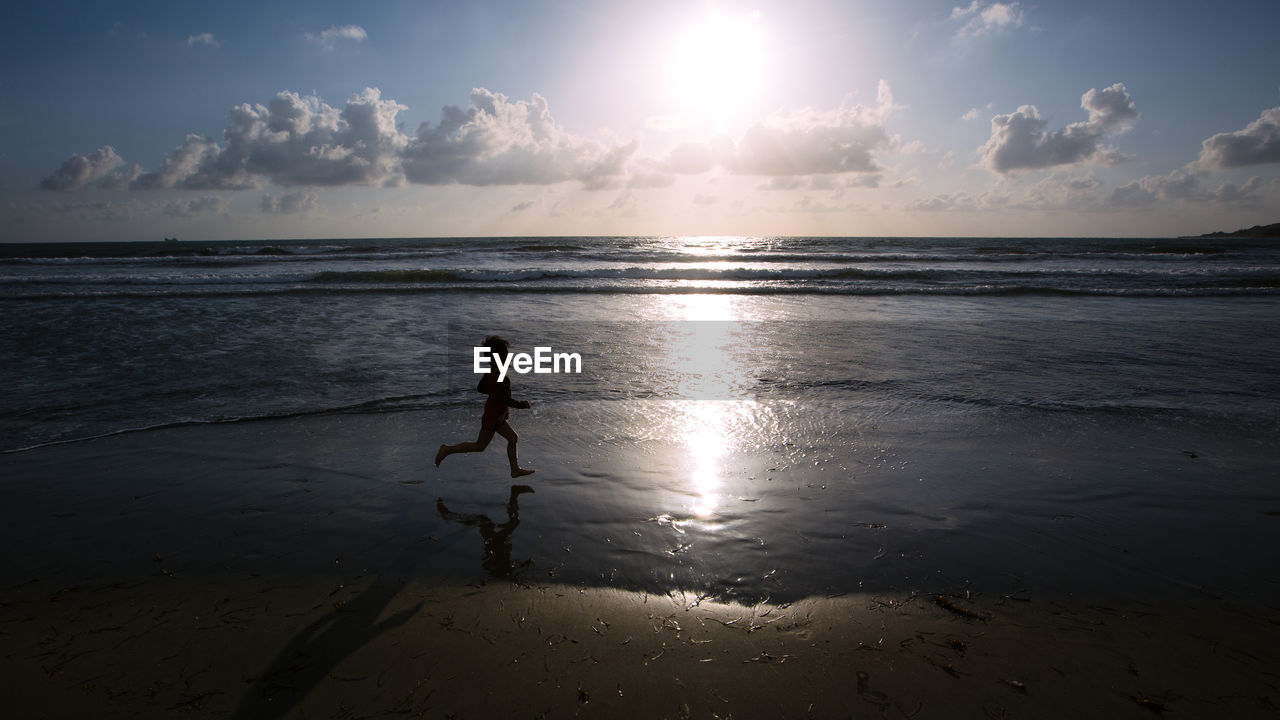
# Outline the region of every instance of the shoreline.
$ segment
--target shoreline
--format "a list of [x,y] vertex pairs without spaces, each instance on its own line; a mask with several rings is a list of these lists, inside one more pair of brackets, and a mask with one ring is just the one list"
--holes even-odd
[[[999,427],[952,429],[942,436],[917,425],[913,441],[889,427],[857,426],[864,462],[844,489],[806,457],[789,466],[766,454],[724,455],[713,520],[648,517],[698,497],[656,487],[687,472],[688,458],[661,447],[626,451],[546,434],[567,420],[522,424],[522,447],[536,448],[535,494],[520,496],[519,518],[502,514],[509,484],[496,451],[433,469],[434,438],[473,426],[469,407],[455,419],[411,413],[300,418],[249,424],[176,428],[0,456],[8,505],[0,511],[7,561],[0,579],[0,676],[12,712],[23,717],[540,717],[1153,717],[1266,717],[1280,707],[1280,609],[1267,589],[1274,492],[1256,472],[1226,487],[1227,472],[1255,468],[1266,448],[1228,439],[1188,457],[1163,426],[1129,434],[1099,452],[1096,431],[1026,435],[1012,446]],[[1019,572],[1040,565],[1055,583],[1009,594],[983,570]],[[950,484],[913,484],[976,456],[984,458]],[[867,575],[849,575],[830,553],[864,553]],[[730,600],[741,567],[758,573],[746,600]],[[766,544],[749,535],[761,514],[773,516]],[[764,458],[777,465],[774,481],[745,463]],[[650,586],[702,586],[700,591],[645,592]],[[1222,584],[1204,588],[1179,583],[1216,576]]]

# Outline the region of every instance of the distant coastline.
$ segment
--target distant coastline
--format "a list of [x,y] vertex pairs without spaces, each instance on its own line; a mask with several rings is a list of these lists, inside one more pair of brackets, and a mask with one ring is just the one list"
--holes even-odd
[[1218,231],[1197,236],[1203,238],[1275,238],[1280,237],[1280,222],[1267,225],[1260,225],[1245,229],[1242,229],[1231,232]]

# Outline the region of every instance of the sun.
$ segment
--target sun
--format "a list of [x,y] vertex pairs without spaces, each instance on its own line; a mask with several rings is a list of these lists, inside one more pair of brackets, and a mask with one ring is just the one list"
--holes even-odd
[[693,21],[675,37],[669,56],[670,85],[683,112],[689,119],[702,123],[709,123],[721,131],[741,120],[743,114],[758,100],[769,70],[769,43],[760,12],[734,13],[714,8]]

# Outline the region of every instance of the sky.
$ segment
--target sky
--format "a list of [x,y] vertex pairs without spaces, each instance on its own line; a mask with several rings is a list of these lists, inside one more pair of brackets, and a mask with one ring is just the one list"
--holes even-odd
[[1012,236],[1178,236],[1280,221],[1280,3],[1151,1],[993,2],[986,0],[856,0],[571,2],[474,0],[470,2],[9,2],[0,44],[0,242],[471,236],[659,235]]

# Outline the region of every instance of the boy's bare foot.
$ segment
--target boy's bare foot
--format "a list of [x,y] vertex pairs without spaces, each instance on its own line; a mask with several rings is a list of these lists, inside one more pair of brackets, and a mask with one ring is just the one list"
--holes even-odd
[[516,468],[511,471],[511,477],[513,478],[520,477],[533,474],[536,470],[521,468]]
[[442,444],[439,449],[435,457],[435,466],[438,467],[446,455],[446,445]]

